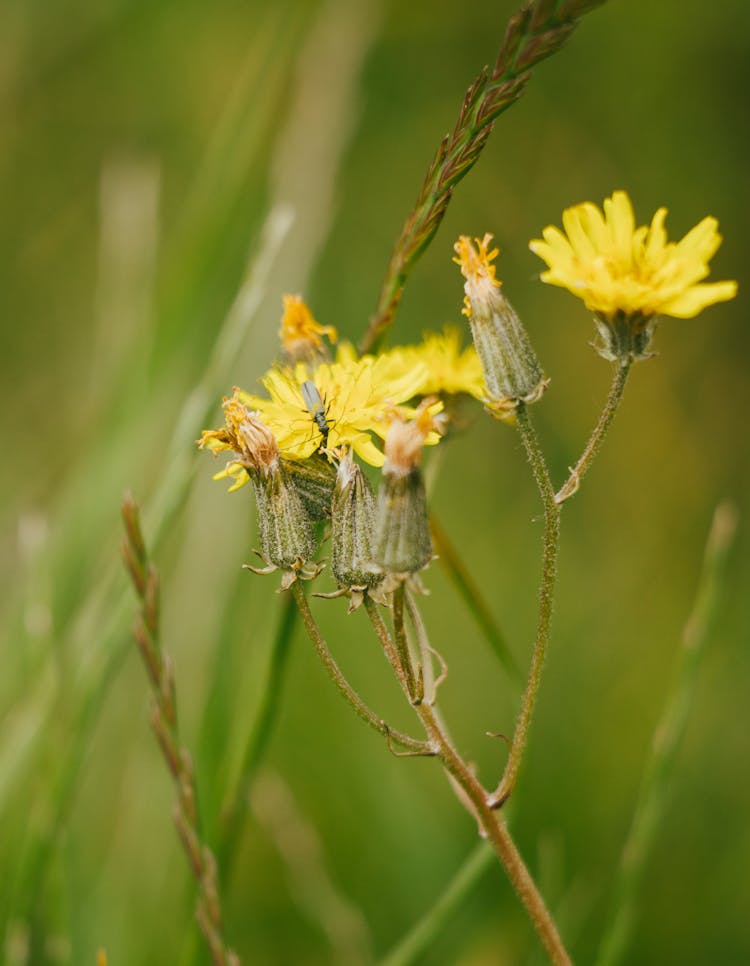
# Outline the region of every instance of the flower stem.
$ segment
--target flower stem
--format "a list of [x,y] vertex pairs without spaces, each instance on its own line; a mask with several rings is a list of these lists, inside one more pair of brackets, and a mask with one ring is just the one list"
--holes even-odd
[[411,702],[414,703],[418,698],[414,671],[408,643],[404,621],[404,600],[405,590],[403,582],[393,591],[393,611],[394,641],[399,660],[404,672],[406,690]]
[[[494,810],[487,792],[470,767],[462,758],[451,741],[436,709],[426,701],[414,703],[415,710],[421,721],[429,739],[429,745],[440,759],[445,770],[459,793],[459,799],[476,818],[483,833],[490,841],[510,880],[531,919],[536,931],[554,966],[570,966],[571,961],[548,909],[512,839],[503,815]],[[373,602],[368,612],[376,632],[384,647],[389,633]],[[416,603],[409,596],[410,608],[416,609]],[[402,684],[405,694],[409,697],[406,687]]]
[[615,373],[608,397],[599,419],[575,467],[570,470],[570,475],[555,496],[555,502],[560,505],[575,494],[578,490],[582,479],[596,456],[613,421],[619,407],[632,364],[632,358],[615,363]]
[[433,707],[425,702],[415,707],[431,742],[439,748],[439,756],[445,769],[467,798],[483,832],[490,841],[516,892],[521,900],[552,963],[556,966],[570,966],[571,960],[564,946],[556,925],[511,836],[503,815],[493,810],[485,790],[472,771],[459,755],[445,734]]
[[539,687],[549,639],[557,565],[560,531],[560,508],[557,502],[547,466],[538,438],[525,405],[519,404],[517,411],[517,425],[532,472],[544,506],[544,528],[542,572],[539,595],[539,608],[536,638],[529,675],[511,744],[508,761],[499,787],[492,800],[494,806],[499,807],[512,793],[527,743],[529,728]]
[[[329,676],[345,699],[353,708],[360,718],[391,742],[401,746],[411,753],[427,755],[435,754],[428,743],[417,740],[391,728],[380,718],[370,710],[345,678],[329,650],[313,616],[301,585],[297,580],[292,584],[291,589],[309,637]],[[366,596],[366,603],[371,603]]]

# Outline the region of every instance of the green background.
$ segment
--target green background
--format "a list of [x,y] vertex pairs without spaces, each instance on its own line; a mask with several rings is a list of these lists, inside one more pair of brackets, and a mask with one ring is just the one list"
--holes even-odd
[[[111,965],[187,962],[191,942],[192,884],[171,823],[173,792],[149,729],[147,679],[126,633],[136,604],[118,564],[118,501],[129,487],[144,507],[147,539],[167,520],[154,554],[163,579],[163,639],[176,664],[182,738],[194,753],[202,806],[209,831],[259,709],[280,602],[274,582],[238,571],[256,541],[250,497],[210,481],[214,463],[193,451],[203,402],[190,394],[199,384],[218,424],[220,396],[238,382],[249,389],[273,358],[282,292],[303,292],[319,319],[356,339],[373,309],[390,250],[440,137],[454,122],[463,92],[482,65],[493,60],[513,3],[246,2],[175,0],[44,3],[9,0],[0,7],[0,272],[3,471],[0,481],[1,672],[0,677],[0,958],[9,963],[91,963],[103,947]],[[557,481],[576,457],[606,395],[609,368],[588,347],[594,328],[577,299],[538,283],[540,264],[526,245],[568,205],[628,189],[640,224],[666,204],[671,237],[679,237],[708,212],[718,217],[724,239],[712,277],[739,279],[739,297],[692,320],[666,320],[656,333],[657,357],[636,367],[611,437],[579,496],[566,507],[553,639],[528,753],[509,813],[513,830],[580,963],[594,961],[642,768],[671,677],[714,505],[730,496],[742,514],[717,626],[703,663],[656,845],[648,861],[628,963],[736,964],[750,962],[748,715],[748,340],[746,306],[749,225],[747,183],[750,10],[744,0],[614,0],[586,18],[565,50],[538,68],[523,99],[499,120],[481,161],[457,189],[447,217],[409,282],[392,339],[402,343],[460,317],[461,279],[451,259],[455,236],[493,231],[502,250],[497,268],[553,383],[534,413]],[[285,668],[278,710],[225,905],[230,939],[247,963],[358,963],[381,957],[432,903],[476,841],[476,831],[433,762],[394,758],[339,699],[299,631]],[[477,406],[468,432],[445,447],[432,504],[474,575],[523,668],[533,639],[541,531],[540,506],[515,433],[486,419]],[[511,730],[519,696],[438,566],[431,567],[423,611],[451,671],[440,700],[456,740],[491,786],[502,769],[504,748],[484,732]],[[499,867],[487,872],[420,961],[431,964],[524,963],[537,956],[534,936]],[[362,613],[345,619],[340,602],[313,605],[332,648],[371,704],[396,726],[413,728]],[[293,204],[296,217],[270,257],[243,343],[220,363],[207,362],[273,209]]]

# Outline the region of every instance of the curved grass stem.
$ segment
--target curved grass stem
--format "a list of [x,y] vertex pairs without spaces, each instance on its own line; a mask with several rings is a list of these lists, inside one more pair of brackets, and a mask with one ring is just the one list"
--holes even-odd
[[446,212],[453,190],[477,161],[490,135],[496,118],[520,98],[531,76],[531,69],[564,46],[582,16],[605,0],[565,0],[564,4],[543,0],[528,0],[508,23],[502,45],[492,69],[485,68],[468,88],[452,133],[443,138],[429,167],[415,206],[407,218],[393,251],[376,307],[360,346],[360,352],[371,352],[379,347],[391,327],[409,275],[416,261],[432,240]]
[[559,491],[555,495],[555,502],[560,505],[577,493],[582,479],[596,456],[604,440],[618,410],[632,365],[632,359],[615,363],[615,372],[607,400],[597,423],[579,459],[574,467],[570,469],[570,475]]
[[202,839],[198,810],[195,776],[191,758],[186,748],[180,742],[177,721],[176,695],[172,662],[162,648],[159,636],[159,585],[157,573],[151,564],[141,531],[139,510],[134,501],[126,496],[122,509],[125,532],[122,555],[141,604],[134,630],[134,637],[145,664],[153,694],[150,721],[165,761],[173,779],[177,792],[174,820],[197,885],[196,917],[214,966],[239,966],[239,959],[225,942],[219,897],[217,868],[214,856]]

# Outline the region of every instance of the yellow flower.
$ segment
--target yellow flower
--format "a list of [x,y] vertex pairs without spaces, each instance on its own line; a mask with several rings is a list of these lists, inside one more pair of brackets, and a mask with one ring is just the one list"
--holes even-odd
[[[398,411],[410,418],[414,411],[402,405],[419,393],[427,376],[423,362],[408,371],[396,374],[387,356],[367,356],[357,359],[351,351],[340,352],[336,362],[310,367],[304,363],[270,370],[262,380],[270,399],[241,392],[240,397],[245,405],[257,411],[276,437],[282,457],[303,460],[323,446],[329,453],[348,446],[362,459],[374,466],[382,466],[384,453],[373,443],[372,434],[384,438],[393,412]],[[321,398],[323,430],[319,419],[314,418],[303,397],[302,384],[310,381]]]
[[324,353],[324,344],[320,336],[326,335],[333,344],[338,339],[335,327],[321,325],[314,318],[309,308],[300,296],[287,294],[283,296],[284,309],[279,333],[282,349],[287,359],[293,362],[308,359]]
[[426,368],[426,377],[419,391],[421,395],[447,394],[454,395],[465,393],[481,400],[487,399],[487,392],[479,358],[473,345],[461,350],[459,330],[447,325],[442,333],[425,332],[422,344],[394,348],[383,354],[389,359],[394,371],[407,371],[422,362]]
[[667,208],[658,209],[649,226],[636,227],[631,201],[625,191],[616,191],[603,202],[604,212],[589,201],[566,209],[563,214],[564,233],[552,225],[543,230],[543,240],[532,240],[529,248],[550,266],[540,277],[544,282],[566,288],[584,301],[586,307],[608,321],[619,315],[639,316],[646,321],[658,314],[682,318],[692,318],[709,305],[733,298],[737,290],[736,281],[702,283],[709,273],[709,263],[721,243],[717,219],[707,216],[679,242],[668,242],[664,225]]

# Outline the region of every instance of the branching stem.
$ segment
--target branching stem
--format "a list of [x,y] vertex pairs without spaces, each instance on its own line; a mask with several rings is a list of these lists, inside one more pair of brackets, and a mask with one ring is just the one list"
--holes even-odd
[[[413,704],[428,737],[430,746],[435,749],[446,772],[460,792],[459,797],[479,823],[482,834],[488,838],[529,915],[541,941],[555,966],[567,966],[571,963],[556,926],[543,899],[513,841],[503,815],[494,810],[487,792],[470,767],[459,754],[449,737],[436,710],[431,703],[426,701]],[[372,601],[368,611],[377,635],[385,649],[389,632]],[[406,597],[414,620],[414,614],[423,628],[414,598]],[[405,696],[410,697],[405,685]]]
[[[351,705],[360,718],[392,743],[399,745],[411,752],[426,755],[434,754],[434,750],[426,743],[412,738],[390,727],[380,718],[370,710],[344,676],[330,652],[314,618],[304,592],[298,580],[292,584],[291,589],[308,635],[329,676],[347,702]],[[365,598],[369,605],[369,598]]]

